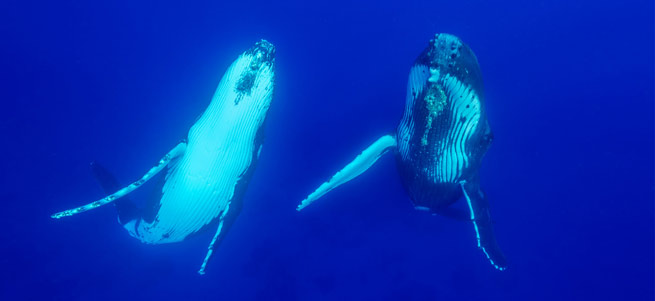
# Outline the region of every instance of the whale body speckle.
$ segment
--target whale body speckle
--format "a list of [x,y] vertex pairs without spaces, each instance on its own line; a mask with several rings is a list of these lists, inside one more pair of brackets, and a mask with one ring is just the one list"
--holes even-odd
[[360,175],[376,162],[379,157],[390,150],[394,150],[398,169],[404,186],[417,209],[439,213],[462,197],[466,198],[478,245],[494,267],[503,271],[507,265],[505,258],[496,242],[487,200],[479,185],[479,168],[483,157],[491,143],[493,136],[486,117],[482,78],[478,62],[472,50],[457,37],[449,34],[437,34],[416,60],[409,73],[405,110],[395,133],[383,136],[365,150],[350,163],[301,202],[297,210],[302,209],[334,188]]

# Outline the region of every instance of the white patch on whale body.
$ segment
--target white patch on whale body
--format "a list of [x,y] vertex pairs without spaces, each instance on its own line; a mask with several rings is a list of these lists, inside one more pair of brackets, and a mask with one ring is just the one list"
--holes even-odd
[[428,82],[437,83],[441,76],[440,75],[440,73],[439,68],[435,68],[433,67],[431,68],[430,69],[430,77],[428,78]]
[[137,220],[135,219],[133,219],[123,225],[123,226],[128,232],[131,236],[135,236],[137,235],[135,230],[136,228],[136,224]]

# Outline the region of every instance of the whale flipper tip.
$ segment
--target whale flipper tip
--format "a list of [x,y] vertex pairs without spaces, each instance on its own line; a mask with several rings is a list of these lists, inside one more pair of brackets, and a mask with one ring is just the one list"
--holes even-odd
[[306,198],[305,200],[304,200],[296,207],[296,211],[300,211],[306,207],[311,202],[307,202]]

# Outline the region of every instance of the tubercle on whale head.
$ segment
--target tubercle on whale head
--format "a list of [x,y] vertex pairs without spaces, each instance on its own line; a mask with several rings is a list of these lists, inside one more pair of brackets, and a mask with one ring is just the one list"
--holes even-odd
[[239,103],[245,95],[250,95],[256,86],[260,88],[268,91],[272,90],[274,76],[275,62],[275,46],[266,40],[262,39],[249,49],[243,53],[237,61],[235,71],[238,75],[234,88],[238,95],[235,101],[235,105]]
[[452,67],[455,65],[456,61],[462,54],[462,48],[464,44],[459,38],[450,34],[443,33],[439,34],[435,34],[434,38],[430,40],[429,46],[426,55],[430,66],[435,67]]
[[455,35],[443,33],[439,33],[434,35],[429,44],[417,59],[415,63],[427,66],[430,72],[429,82],[435,82],[444,75],[448,75],[453,76],[464,83],[474,88],[480,97],[483,97],[484,91],[481,71],[475,54],[470,47]]
[[275,57],[275,46],[271,43],[266,40],[262,39],[258,42],[255,45],[245,52],[246,55],[250,55],[254,58],[251,62],[251,69],[257,69],[263,64],[270,64],[274,63]]

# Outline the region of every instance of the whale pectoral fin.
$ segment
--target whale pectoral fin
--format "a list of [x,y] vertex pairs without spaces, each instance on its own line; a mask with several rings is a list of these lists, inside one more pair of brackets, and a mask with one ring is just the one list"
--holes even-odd
[[379,139],[367,148],[350,163],[337,173],[328,181],[324,183],[298,205],[297,210],[299,211],[333,189],[349,181],[363,173],[369,168],[385,153],[392,148],[396,146],[396,138],[392,135],[385,135]]
[[480,189],[478,180],[461,183],[462,189],[470,210],[471,217],[476,233],[478,245],[496,269],[504,271],[507,267],[507,263],[505,257],[497,244],[493,229],[488,202],[484,194]]
[[135,190],[154,176],[167,166],[171,161],[173,159],[183,154],[186,148],[186,142],[182,142],[175,147],[160,160],[157,165],[151,168],[143,177],[127,186],[120,189],[116,192],[104,198],[89,204],[72,209],[56,213],[51,216],[53,218],[58,219],[62,217],[69,216],[90,210],[113,202]]
[[219,222],[217,230],[215,234],[208,247],[208,252],[207,250],[206,256],[198,272],[201,276],[205,274],[206,267],[213,254],[214,249],[217,244],[221,242],[224,237],[224,233],[226,233],[229,229],[234,220],[241,210],[240,206],[236,206],[231,214],[231,218],[228,216],[229,221],[224,226],[224,222],[225,222],[231,207],[232,203],[228,203],[225,209],[219,218]]

